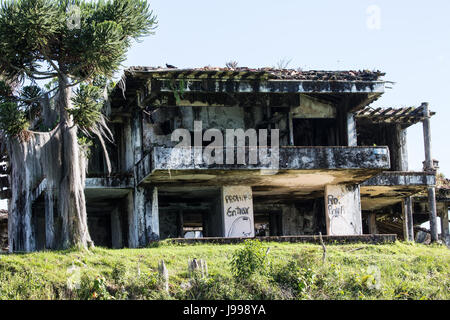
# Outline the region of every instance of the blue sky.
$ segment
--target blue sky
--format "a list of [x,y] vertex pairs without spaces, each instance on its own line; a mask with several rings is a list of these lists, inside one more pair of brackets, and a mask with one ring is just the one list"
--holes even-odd
[[[396,82],[373,106],[389,107],[416,106],[425,101],[430,102],[430,108],[438,113],[432,119],[432,156],[440,161],[441,172],[450,177],[450,151],[448,147],[450,108],[447,94],[450,85],[450,0],[419,1],[333,0],[297,1],[234,0],[220,1],[203,0],[177,1],[149,1],[160,22],[155,34],[132,46],[124,65],[163,66],[167,63],[180,67],[224,66],[227,61],[234,60],[241,66],[257,67],[274,66],[282,59],[291,60],[289,67],[295,68],[329,70],[362,69],[386,71],[385,79]],[[421,170],[424,158],[422,124],[416,124],[408,130],[409,170]],[[368,21],[374,21],[374,12],[368,8],[379,9],[379,29],[369,27]]]

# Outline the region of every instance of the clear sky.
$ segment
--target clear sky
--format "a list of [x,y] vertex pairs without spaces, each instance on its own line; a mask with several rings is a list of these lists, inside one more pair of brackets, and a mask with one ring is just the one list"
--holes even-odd
[[[318,0],[314,1],[288,0],[271,1],[261,0],[234,0],[220,1],[202,0],[180,1],[154,0],[150,2],[160,22],[155,34],[134,45],[129,52],[125,65],[163,66],[167,63],[180,67],[224,66],[227,61],[234,60],[241,66],[257,67],[274,66],[281,60],[291,60],[289,67],[296,68],[322,70],[366,69],[386,71],[385,79],[397,83],[371,106],[380,107],[418,106],[423,101],[430,102],[430,108],[438,113],[432,119],[432,156],[440,161],[441,172],[450,177],[450,151],[449,147],[450,133],[450,109],[448,95],[450,84],[450,0],[416,1]],[[408,129],[409,170],[421,170],[424,158],[422,125],[418,123]]]

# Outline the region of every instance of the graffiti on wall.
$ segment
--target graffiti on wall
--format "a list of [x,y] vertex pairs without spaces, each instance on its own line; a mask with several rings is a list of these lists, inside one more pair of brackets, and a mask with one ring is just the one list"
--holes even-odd
[[246,187],[238,186],[236,187],[223,187],[223,201],[225,236],[228,237],[254,237],[253,207],[251,187]]
[[357,210],[356,205],[352,200],[354,199],[353,195],[347,191],[336,189],[335,192],[328,192],[326,195],[326,203],[329,225],[329,235],[341,235],[360,234],[354,220],[355,210]]

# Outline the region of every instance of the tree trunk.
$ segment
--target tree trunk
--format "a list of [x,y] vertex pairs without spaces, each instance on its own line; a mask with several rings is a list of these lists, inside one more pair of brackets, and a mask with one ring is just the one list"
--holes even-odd
[[59,209],[62,219],[62,241],[64,249],[73,246],[82,248],[86,248],[93,245],[88,229],[86,207],[84,191],[85,183],[85,172],[86,168],[85,157],[80,154],[80,150],[77,138],[77,128],[73,121],[72,116],[66,111],[72,107],[71,96],[71,88],[66,86],[68,82],[66,78],[59,78],[59,89],[58,103],[60,114],[60,127],[62,139],[61,168],[61,181],[59,187]]
[[[75,247],[86,248],[92,244],[87,225],[87,218],[84,191],[85,181],[86,160],[85,155],[79,147],[77,139],[77,128],[74,124],[72,117],[65,111],[71,107],[71,89],[66,87],[67,79],[61,79],[59,92],[56,106],[60,113],[60,124],[50,132],[39,132],[25,131],[18,137],[11,138],[8,143],[8,151],[10,156],[11,166],[10,183],[12,191],[12,197],[9,203],[8,238],[10,251],[34,251],[36,247],[33,220],[33,202],[45,191],[46,249]],[[57,203],[57,213],[62,222],[61,229],[55,225],[53,219],[53,208],[55,199]],[[60,243],[55,244],[54,239],[60,239]],[[55,234],[56,231],[61,231],[61,234]]]

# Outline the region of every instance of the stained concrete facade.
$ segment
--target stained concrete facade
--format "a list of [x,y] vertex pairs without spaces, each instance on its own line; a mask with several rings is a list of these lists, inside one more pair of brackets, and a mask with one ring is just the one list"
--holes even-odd
[[[96,245],[118,248],[147,246],[151,241],[168,238],[213,237],[297,236],[322,234],[332,236],[359,235],[373,231],[377,212],[396,206],[406,198],[423,191],[435,182],[433,174],[422,172],[408,173],[405,126],[369,122],[358,113],[383,94],[385,83],[380,72],[306,72],[265,69],[165,69],[136,67],[125,71],[123,79],[110,96],[108,117],[116,142],[108,146],[114,173],[108,177],[101,148],[95,144],[92,151],[85,189],[90,233]],[[36,192],[36,222],[35,233],[39,249],[46,248],[47,218],[38,212],[45,210],[45,179]],[[384,132],[387,125],[396,138],[392,139]]]

